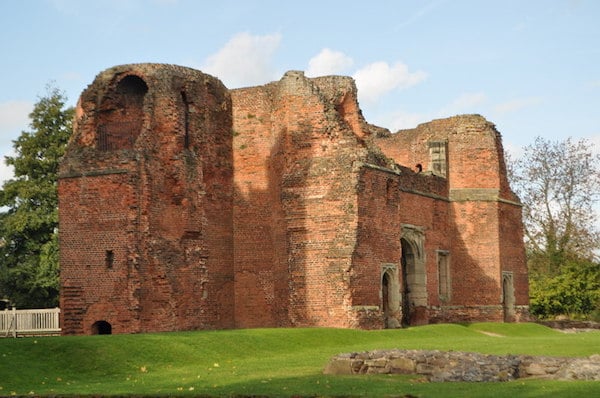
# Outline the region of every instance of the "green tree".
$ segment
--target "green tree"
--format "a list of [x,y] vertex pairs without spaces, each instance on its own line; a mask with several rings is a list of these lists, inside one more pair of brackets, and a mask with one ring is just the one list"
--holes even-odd
[[591,150],[592,144],[584,139],[574,142],[570,138],[564,141],[552,141],[538,137],[533,144],[526,147],[523,156],[511,164],[510,171],[512,185],[523,202],[523,219],[525,227],[526,243],[530,259],[535,260],[531,271],[554,275],[559,273],[562,265],[573,259],[582,259],[591,260],[596,256],[595,252],[600,246],[600,237],[596,224],[598,215],[594,212],[594,205],[600,198],[600,155],[594,155]]
[[560,314],[575,315],[588,315],[597,310],[600,303],[598,249],[600,245],[600,236],[597,226],[598,215],[594,212],[594,205],[600,198],[600,155],[592,153],[592,143],[583,139],[576,142],[570,139],[562,141],[552,141],[538,137],[533,144],[526,147],[523,156],[509,164],[509,173],[512,185],[523,203],[523,215],[530,281],[530,309],[534,315],[545,318]]
[[58,255],[58,211],[57,178],[59,162],[63,154],[72,130],[73,108],[66,106],[66,96],[55,87],[48,87],[46,96],[40,98],[29,115],[31,132],[24,131],[13,143],[15,156],[6,156],[5,163],[14,169],[14,178],[5,182],[0,193],[0,206],[3,210],[0,214],[0,298],[7,297],[19,308],[47,307],[58,305],[59,272]]

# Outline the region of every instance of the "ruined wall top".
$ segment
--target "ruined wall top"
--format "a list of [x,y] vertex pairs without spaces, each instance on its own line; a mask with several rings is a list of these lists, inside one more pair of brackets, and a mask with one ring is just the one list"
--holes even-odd
[[394,134],[386,133],[378,134],[376,142],[388,156],[394,159],[397,163],[412,167],[419,165],[424,171],[439,172],[433,168],[435,146],[439,146],[442,150],[447,169],[443,173],[448,179],[451,189],[479,188],[483,189],[496,190],[499,196],[512,201],[519,201],[511,191],[508,182],[501,136],[493,124],[480,115],[472,115],[461,115],[435,120],[421,124],[412,129],[400,130]]
[[[427,168],[431,142],[446,146],[449,165],[448,178],[451,188],[468,188],[475,187],[500,190],[506,199],[514,198],[508,185],[501,138],[494,125],[479,115],[465,115],[436,120],[393,134],[386,129],[369,124],[364,118],[360,109],[355,81],[350,77],[342,76],[306,77],[302,71],[287,71],[280,80],[260,86],[228,90],[219,79],[194,69],[175,65],[146,63],[115,66],[100,73],[82,94],[77,107],[74,131],[67,154],[75,147],[106,150],[156,146],[158,137],[177,132],[182,136],[200,133],[193,128],[194,123],[210,126],[210,119],[216,117],[231,120],[236,111],[231,102],[232,95],[243,108],[245,101],[254,101],[258,98],[271,104],[271,117],[263,122],[265,131],[284,128],[298,132],[302,130],[354,146],[363,162],[399,171],[398,164],[411,168],[417,165]],[[228,134],[226,123],[220,123],[221,131],[217,134]],[[308,118],[308,114],[321,115],[317,118]],[[301,125],[310,121],[314,124],[309,127]]]
[[229,92],[219,79],[191,68],[165,64],[146,64],[117,65],[98,74],[95,79],[82,93],[77,104],[74,125],[74,132],[67,148],[63,168],[82,169],[84,163],[97,163],[103,160],[118,162],[133,157],[134,149],[174,151],[179,147],[200,151],[206,135],[225,135],[230,139],[231,129],[231,101]]

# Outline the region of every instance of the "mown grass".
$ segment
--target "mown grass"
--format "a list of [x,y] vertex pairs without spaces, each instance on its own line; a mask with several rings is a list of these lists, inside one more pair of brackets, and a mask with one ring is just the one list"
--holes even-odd
[[258,329],[127,335],[8,339],[0,339],[0,395],[63,395],[210,396],[381,396],[455,397],[476,396],[513,397],[575,397],[600,395],[600,382],[567,382],[532,380],[521,380],[504,383],[429,383],[416,376],[324,376],[322,371],[329,358],[337,353],[377,349],[408,348],[470,351],[486,353],[573,356],[587,356],[600,352],[600,332],[565,334],[534,324],[503,324],[482,323],[466,325],[434,325],[396,330],[366,331],[338,329]]

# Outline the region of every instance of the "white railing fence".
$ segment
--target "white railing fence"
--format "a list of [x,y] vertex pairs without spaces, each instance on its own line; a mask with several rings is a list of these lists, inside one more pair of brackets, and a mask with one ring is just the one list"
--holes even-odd
[[8,310],[0,311],[0,337],[16,337],[20,335],[35,335],[60,334],[59,316],[60,312],[60,308],[46,309],[40,309],[18,310],[14,309]]

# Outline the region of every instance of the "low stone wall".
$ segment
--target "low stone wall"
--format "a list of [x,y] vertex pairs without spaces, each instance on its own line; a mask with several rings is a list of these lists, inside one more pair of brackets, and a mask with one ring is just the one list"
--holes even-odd
[[564,320],[549,320],[545,321],[537,321],[537,323],[554,329],[558,329],[567,332],[579,332],[595,330],[600,330],[600,322],[588,321]]
[[450,352],[419,350],[389,350],[342,354],[332,358],[325,368],[324,373],[333,375],[370,374],[416,374],[435,382],[452,381],[486,382],[493,381],[506,381],[531,377],[561,380],[600,380],[600,355],[596,354],[588,358],[575,358],[517,355],[507,355],[503,356],[461,352]]

